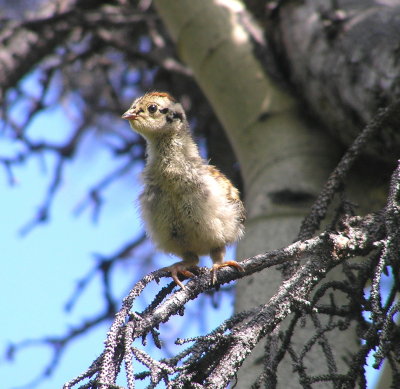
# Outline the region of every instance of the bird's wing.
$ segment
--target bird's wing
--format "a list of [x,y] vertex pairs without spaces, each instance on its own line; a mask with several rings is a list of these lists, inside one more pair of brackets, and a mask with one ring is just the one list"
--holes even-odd
[[240,222],[243,224],[246,218],[246,214],[244,206],[241,200],[239,191],[224,174],[219,171],[216,167],[211,165],[207,165],[207,167],[212,176],[216,178],[219,182],[222,187],[223,187],[225,194],[229,201],[235,204],[238,210],[238,217]]

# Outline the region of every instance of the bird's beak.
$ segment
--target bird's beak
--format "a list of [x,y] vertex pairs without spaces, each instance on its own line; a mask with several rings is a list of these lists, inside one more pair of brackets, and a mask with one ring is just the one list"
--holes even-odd
[[128,120],[132,120],[136,119],[138,115],[133,112],[134,111],[129,110],[125,112],[121,117],[123,119]]

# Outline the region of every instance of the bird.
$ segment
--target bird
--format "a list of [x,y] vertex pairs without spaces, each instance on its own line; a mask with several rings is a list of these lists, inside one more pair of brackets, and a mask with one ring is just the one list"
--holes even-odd
[[190,270],[198,266],[199,256],[209,255],[214,263],[211,269],[213,285],[217,282],[217,269],[230,265],[243,273],[243,268],[236,260],[224,261],[227,246],[237,241],[244,233],[245,209],[237,189],[226,176],[200,156],[199,149],[191,134],[188,121],[182,105],[166,92],[153,91],[135,99],[127,111],[122,115],[122,119],[128,120],[131,128],[146,140],[146,161],[142,175],[144,187],[139,199],[139,205],[147,234],[161,251],[175,255],[182,260],[162,269],[170,272],[175,283],[184,289],[184,285],[179,279],[180,274],[188,278],[195,277]]

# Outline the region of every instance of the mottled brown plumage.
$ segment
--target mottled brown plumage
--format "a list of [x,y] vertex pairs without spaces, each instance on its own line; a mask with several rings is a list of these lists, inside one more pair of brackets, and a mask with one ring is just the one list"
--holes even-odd
[[213,283],[216,279],[216,269],[225,266],[232,266],[240,270],[244,269],[235,261],[224,262],[225,247],[239,239],[243,235],[245,212],[238,191],[226,177],[213,166],[207,164],[200,156],[197,146],[192,138],[184,110],[169,94],[161,92],[153,92],[136,99],[122,117],[129,120],[130,126],[145,138],[147,143],[147,161],[143,174],[144,190],[140,197],[141,210],[148,234],[161,250],[177,255],[183,260],[165,268],[170,271],[175,282],[183,288],[183,284],[178,279],[179,272],[189,277],[194,275],[187,269],[197,265],[200,255],[210,255],[213,262]]

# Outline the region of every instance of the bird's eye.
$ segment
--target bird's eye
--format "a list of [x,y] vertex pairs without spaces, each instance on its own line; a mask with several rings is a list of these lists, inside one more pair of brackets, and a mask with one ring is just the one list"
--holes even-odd
[[147,109],[150,114],[151,112],[151,114],[156,112],[157,110],[157,105],[153,104],[152,104],[148,106]]

